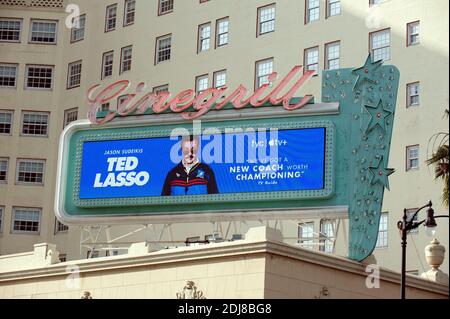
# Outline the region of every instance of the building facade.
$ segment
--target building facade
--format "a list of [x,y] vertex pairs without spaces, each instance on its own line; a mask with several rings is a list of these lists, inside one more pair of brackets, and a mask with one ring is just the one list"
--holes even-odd
[[[188,87],[200,92],[210,87],[243,85],[256,88],[267,81],[267,75],[274,71],[285,75],[295,64],[319,72],[304,86],[302,93],[313,93],[317,103],[321,93],[321,70],[359,67],[370,52],[375,59],[398,67],[401,75],[389,166],[397,170],[390,178],[390,191],[385,192],[378,244],[374,254],[380,265],[395,270],[400,270],[401,249],[397,226],[405,207],[412,212],[430,199],[437,214],[448,214],[448,209],[441,204],[442,182],[434,180],[434,171],[424,163],[431,153],[429,140],[434,133],[448,131],[448,125],[443,115],[448,103],[448,1],[369,0],[241,1],[114,0],[86,1],[0,0],[0,187],[0,251],[2,255],[27,251],[37,242],[56,243],[62,259],[77,259],[90,253],[85,249],[80,251],[80,236],[85,231],[75,226],[68,227],[56,221],[53,210],[59,135],[70,121],[87,118],[86,91],[91,85],[126,79],[134,83],[144,81],[155,91],[178,92]],[[270,221],[271,225],[281,229],[286,242],[345,256],[348,221],[328,219],[301,220],[301,215],[297,221]],[[153,234],[148,232],[149,225],[111,227],[104,240],[130,232],[128,242],[137,242],[147,239],[182,243],[188,237],[205,236],[219,232],[224,239],[244,233],[255,221],[224,224],[176,224],[167,229],[162,225],[150,225]],[[422,228],[408,236],[407,270],[413,274],[427,271],[423,249],[430,240]],[[448,221],[437,220],[439,226],[435,236],[448,248]],[[115,109],[123,97],[118,96],[117,102],[101,106],[104,110]],[[109,250],[99,250],[89,254],[104,256]],[[442,269],[448,273],[448,251]]]

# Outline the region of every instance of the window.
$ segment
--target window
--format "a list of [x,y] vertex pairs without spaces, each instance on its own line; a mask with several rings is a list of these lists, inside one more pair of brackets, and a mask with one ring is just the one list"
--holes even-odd
[[42,185],[44,180],[44,169],[45,161],[41,160],[31,160],[19,159],[17,163],[17,171],[16,182],[18,183],[37,184]]
[[67,254],[59,254],[59,261],[62,263],[67,261]]
[[196,79],[196,83],[195,90],[198,96],[198,94],[199,94],[208,88],[209,84],[208,83],[209,81],[208,74],[204,74],[206,75],[197,76]]
[[420,43],[420,39],[419,35],[420,29],[420,22],[418,21],[414,22],[412,22],[407,24],[407,46],[415,45]]
[[0,233],[2,233],[3,222],[4,218],[3,215],[4,217],[4,207],[0,207]]
[[122,105],[123,102],[127,99],[129,95],[127,94],[120,96],[117,98],[117,109],[119,109],[119,106]]
[[136,1],[134,0],[125,0],[124,20],[124,26],[126,26],[134,24],[135,18],[135,9]]
[[[412,221],[416,223],[420,222],[419,221],[418,219],[418,215],[419,214],[415,215],[414,219],[412,219],[414,215],[418,208],[409,208],[411,209],[406,209],[407,220],[408,222]],[[419,231],[419,227],[416,228],[411,230],[410,229],[409,233],[418,233]]]
[[8,174],[8,159],[6,158],[0,158],[0,183],[7,183]]
[[7,135],[11,134],[12,120],[12,116],[13,112],[11,111],[6,111],[0,110],[0,134],[7,134]]
[[87,255],[87,259],[92,258],[98,258],[99,256],[99,251],[97,250],[93,250],[95,251],[88,250]]
[[21,133],[24,135],[43,136],[47,136],[48,132],[48,126],[49,114],[41,112],[22,112],[22,128]]
[[201,52],[206,51],[210,49],[211,37],[211,25],[212,24],[209,23],[201,25],[198,28],[198,48],[197,52]]
[[319,47],[314,47],[306,49],[305,48],[304,55],[304,59],[305,71],[307,71],[312,70],[317,72],[313,75],[318,75],[319,67]]
[[58,220],[55,217],[55,223],[54,234],[56,234],[62,232],[67,232],[69,228],[68,226],[62,223]]
[[306,2],[306,6],[305,4],[306,11],[305,24],[315,21],[319,20],[320,16],[320,0],[305,0]]
[[213,77],[213,87],[216,88],[222,87],[226,85],[226,70],[222,70],[220,71],[214,72]]
[[388,213],[384,212],[382,214],[381,212],[379,227],[378,236],[376,246],[376,248],[383,248],[388,247]]
[[335,16],[336,15],[340,15],[341,11],[341,5],[340,0],[327,0],[327,17]]
[[314,234],[314,222],[309,222],[307,223],[300,223],[298,229],[299,244],[300,243],[301,243],[303,247],[307,248],[312,249],[315,247],[313,246],[314,240],[313,241]]
[[57,21],[39,20],[31,20],[31,25],[30,42],[35,43],[57,44],[56,43]]
[[256,71],[255,78],[255,91],[264,84],[268,83],[268,75],[270,75],[273,71],[273,63],[274,65],[273,58],[272,58],[263,60],[256,62],[255,71]]
[[20,19],[15,19],[1,18],[0,21],[0,42],[20,42],[21,34],[21,28],[22,20]]
[[223,18],[216,21],[216,47],[218,47],[223,46],[228,44],[229,36],[229,18]]
[[26,65],[26,88],[43,89],[52,89],[53,70],[53,66],[46,66],[30,65]]
[[378,31],[376,32],[370,33],[370,49],[372,56],[373,61],[381,60],[385,61],[390,59],[390,28],[385,30]]
[[112,4],[114,5],[107,6],[106,10],[105,27],[105,32],[113,31],[114,30],[116,26],[117,14],[117,4]]
[[132,62],[132,46],[128,46],[121,49],[121,57],[120,70],[120,74],[125,73],[123,72],[129,71],[131,70]]
[[160,37],[159,36],[156,40],[156,62],[155,64],[170,60],[171,56],[171,35],[172,34]]
[[169,92],[169,85],[168,84],[159,86],[153,88],[153,93],[157,94],[161,92]]
[[369,0],[369,6],[376,5],[380,4],[386,1],[387,0]]
[[113,66],[114,52],[112,51],[110,51],[103,54],[102,67],[102,79],[106,78],[107,77],[112,76],[113,70]]
[[420,105],[419,104],[420,100],[420,83],[418,82],[414,82],[416,83],[411,83],[407,84],[407,107]]
[[101,109],[99,109],[103,112],[111,110],[110,109],[110,102],[106,102],[108,103],[104,103],[101,105]]
[[15,88],[16,86],[17,72],[18,65],[16,64],[0,64],[0,87],[9,88]]
[[40,229],[41,208],[31,208],[13,207],[12,229],[12,233],[31,233],[38,234]]
[[84,38],[85,33],[85,29],[86,15],[82,15],[73,19],[73,26],[71,30],[71,43],[83,40]]
[[82,62],[81,60],[79,61],[73,62],[68,65],[68,70],[67,87],[68,89],[73,88],[80,86],[81,80]]
[[258,9],[258,21],[257,25],[258,29],[257,31],[257,35],[259,35],[275,31],[275,4],[270,5],[259,8]]
[[411,170],[415,170],[419,169],[419,145],[414,145],[412,146],[407,146],[406,151],[406,160],[407,158],[406,169],[407,171]]
[[339,69],[340,67],[340,43],[338,40],[337,42],[329,43],[325,45],[325,54],[326,58],[325,63],[325,69],[333,70],[334,69]]
[[161,15],[169,13],[173,11],[173,4],[174,6],[173,0],[159,0],[158,16],[159,15]]
[[334,236],[335,222],[334,220],[322,219],[320,222],[320,236],[325,239],[321,239],[320,251],[323,251],[328,253],[332,253],[334,249]]
[[64,111],[64,127],[65,127],[72,122],[76,121],[78,116],[78,108],[73,108]]

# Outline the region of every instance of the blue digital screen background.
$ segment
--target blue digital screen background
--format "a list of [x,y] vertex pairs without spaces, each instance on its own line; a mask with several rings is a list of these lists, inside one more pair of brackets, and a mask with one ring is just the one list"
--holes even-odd
[[[202,136],[199,154],[200,162],[206,164],[214,172],[218,193],[240,193],[308,190],[320,190],[324,188],[325,146],[326,128],[305,128],[301,129],[278,130],[275,138],[269,131],[249,136],[244,133],[233,133],[234,139],[227,133]],[[80,181],[80,192],[78,196],[82,199],[146,197],[162,196],[162,190],[168,172],[181,162],[180,138],[161,137],[155,138],[84,142]],[[103,187],[108,175],[117,181],[117,177],[121,172],[123,176],[141,174],[141,182],[147,182],[143,185],[134,185],[111,186],[111,183]],[[123,161],[119,171],[116,165],[109,165],[108,158],[133,157],[138,160],[137,167],[127,171]],[[171,153],[178,153],[178,158],[171,158]],[[236,142],[237,139],[242,139],[243,143]],[[133,179],[129,177],[130,185]],[[144,179],[148,175],[148,181]]]

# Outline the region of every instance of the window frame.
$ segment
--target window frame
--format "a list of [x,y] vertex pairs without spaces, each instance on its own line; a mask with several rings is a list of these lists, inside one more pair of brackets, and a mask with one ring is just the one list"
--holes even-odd
[[[418,209],[418,207],[414,208],[406,208],[407,221],[410,222],[411,222],[411,218],[413,217],[415,213]],[[419,227],[417,227],[408,231],[408,234],[418,234],[419,232]],[[415,222],[419,222],[418,215],[418,213],[412,221]]]
[[[42,222],[42,208],[40,207],[31,207],[17,206],[13,206],[12,208],[11,223],[11,228],[10,233],[13,234],[21,234],[36,235],[40,235],[41,228]],[[33,210],[38,211],[39,215],[38,226],[38,230],[36,231],[31,231],[15,230],[14,228],[15,216],[16,210],[23,210],[27,211]]]
[[[331,42],[325,43],[324,48],[324,70],[330,70],[329,65],[329,61],[333,60],[339,60],[339,67],[335,69],[331,69],[331,70],[335,70],[340,68],[341,52],[341,42],[340,40],[336,40]],[[339,55],[337,59],[331,59],[331,60],[328,58],[329,52],[329,47],[336,44],[340,45],[339,46]]]
[[[373,50],[372,40],[372,36],[377,33],[386,32],[386,30],[389,34],[389,47],[388,45],[389,51],[389,58],[385,60],[382,60],[383,62],[388,61],[392,59],[391,49],[392,43],[391,32],[391,28],[383,28],[385,29],[376,30],[378,31],[369,32],[369,53],[371,54],[372,58],[372,62],[376,62],[377,60],[374,59],[375,56]],[[378,48],[376,49],[380,49],[382,48]]]
[[0,109],[0,113],[7,113],[11,114],[11,118],[10,129],[9,133],[4,133],[0,132],[0,136],[11,136],[12,134],[14,122],[14,110],[10,110]]
[[[258,65],[263,62],[271,60],[272,62],[272,74],[275,66],[275,61],[274,57],[269,57],[271,58],[260,59],[262,60],[255,61],[254,72],[254,89],[255,93],[256,91],[260,86],[259,80],[260,76],[258,74]],[[270,73],[266,75],[263,76],[268,76]]]
[[[413,21],[406,24],[406,45],[407,47],[419,45],[420,43],[420,20],[415,20],[417,21]],[[410,33],[411,29],[411,26],[415,24],[417,24],[419,27],[419,32],[417,33],[418,37],[418,42],[414,43],[411,42],[411,36],[414,34]]]
[[[227,46],[229,43],[230,25],[230,21],[229,16],[225,16],[227,17],[220,18],[216,20],[215,31],[215,41],[214,48],[217,49],[217,48]],[[219,40],[221,35],[225,34],[226,33],[219,33],[219,25],[221,21],[222,21],[225,20],[229,23],[228,24],[227,33],[226,31],[227,37],[227,42],[224,44],[219,44]]]
[[[44,186],[45,184],[46,170],[46,160],[44,159],[23,158],[17,158],[16,163],[16,172],[15,181],[15,185],[38,186]],[[20,161],[21,162],[28,162],[39,163],[43,163],[42,179],[42,183],[32,182],[26,182],[20,181],[18,180],[19,176]]]
[[[406,108],[415,107],[416,107],[420,106],[420,81],[415,81],[417,82],[411,82],[406,84]],[[419,91],[419,93],[417,94],[412,95],[410,88],[414,85],[418,85]],[[416,104],[412,104],[411,101],[411,97],[413,97],[413,96],[417,96],[418,98],[418,103]]]
[[0,66],[15,67],[14,85],[15,86],[0,86],[0,89],[17,89],[18,81],[18,76],[19,64],[17,63],[6,63],[0,62]]
[[[275,32],[276,28],[276,3],[274,2],[269,4],[268,4],[257,8],[256,30],[256,37],[258,38],[259,36]],[[269,7],[274,7],[275,11],[274,17],[273,22],[274,20],[274,25],[273,30],[272,30],[265,32],[261,32],[261,11],[266,8],[268,8]],[[271,20],[268,20],[263,22],[263,23],[267,23],[269,21],[273,21]]]
[[[61,222],[55,217],[54,231],[54,235],[60,234],[64,234],[68,233],[69,227],[68,225],[64,224]],[[59,227],[59,225],[63,225],[63,229],[60,230]]]
[[[101,80],[108,78],[113,76],[114,66],[114,50],[112,50],[110,51],[104,52],[102,55],[101,75]],[[106,56],[108,55],[112,55],[111,72],[111,74],[106,76],[105,75],[105,70]]]
[[158,16],[162,16],[163,15],[172,13],[174,10],[174,0],[166,0],[168,1],[172,1],[172,9],[171,9],[167,11],[162,12],[161,10],[162,8],[162,1],[165,1],[163,0],[158,0]]
[[[55,65],[34,64],[26,64],[25,71],[25,80],[24,89],[27,90],[50,91],[52,91],[54,87],[54,85]],[[51,80],[51,84],[50,88],[28,87],[28,83],[29,73],[29,69],[30,67],[41,68],[48,68],[52,70]]]
[[[123,23],[123,27],[125,27],[133,25],[135,23],[136,15],[136,0],[124,0],[124,10]],[[127,11],[128,7],[127,6],[128,2],[132,2],[130,1],[134,1],[134,11],[132,11],[133,13],[133,21],[127,23],[127,15],[129,12]]]
[[[213,73],[213,88],[218,88],[223,87],[227,85],[227,69],[220,69],[222,70],[218,70],[214,72]],[[217,75],[221,74],[219,73],[225,73],[225,84],[221,86],[217,86]]]
[[[67,90],[79,87],[81,86],[82,68],[82,60],[78,60],[68,64],[67,79],[66,88]],[[75,85],[71,85],[71,77],[75,76],[71,74],[71,67],[76,64],[80,64],[79,83]]]
[[[420,168],[420,145],[418,144],[413,144],[415,145],[410,145],[406,146],[406,163],[405,167],[407,172],[410,171],[418,171]],[[418,157],[410,158],[409,153],[410,150],[414,148],[417,148],[418,150]],[[418,160],[418,164],[417,167],[411,167],[410,162],[411,164],[411,159],[416,159]]]
[[5,176],[5,180],[0,180],[0,184],[8,184],[9,170],[9,157],[0,157],[0,161],[6,161],[6,167]]
[[[314,230],[315,222],[313,221],[311,222],[303,222],[298,224],[298,243],[301,244],[303,248],[314,249]],[[313,236],[309,237],[304,236],[303,229],[303,225],[312,226],[312,235]],[[299,239],[301,238],[311,238],[309,239]]]
[[[39,19],[34,18],[30,19],[30,25],[28,43],[31,44],[50,45],[57,45],[58,39],[58,30],[59,32],[58,24],[59,20],[49,19]],[[32,40],[33,36],[33,23],[35,22],[39,22],[39,21],[43,22],[54,23],[55,25],[55,31],[54,42],[44,42],[34,41]]]
[[339,14],[337,14],[331,15],[331,1],[333,0],[326,0],[325,5],[326,8],[325,9],[326,14],[325,15],[325,19],[327,19],[331,17],[338,16],[342,14],[342,7],[341,0],[338,0],[332,3],[339,2],[340,4],[340,9]]
[[[122,47],[120,51],[121,52],[120,56],[120,60],[119,75],[124,74],[122,73],[128,72],[132,70],[133,50],[133,45],[127,45],[129,46]],[[131,57],[129,61],[130,61],[130,65],[129,69],[124,71],[123,67],[124,61],[125,63],[124,56],[124,51],[128,49],[131,49]]]
[[3,232],[3,228],[5,217],[5,213],[4,213],[6,208],[4,207],[6,206],[0,206],[0,234],[4,233]]
[[[104,33],[107,33],[113,31],[117,28],[118,7],[118,3],[114,3],[107,6],[106,5],[105,18]],[[116,10],[115,19],[114,17],[115,22],[114,23],[114,27],[110,28],[108,28],[109,17],[109,13],[108,15],[110,9],[114,8],[114,6]]]
[[[42,111],[37,111],[23,110],[21,113],[20,132],[20,136],[27,137],[35,137],[48,138],[49,136],[50,115],[50,112]],[[31,134],[23,133],[24,120],[24,116],[27,114],[46,115],[47,115],[47,122],[46,133],[45,135],[37,134]]]
[[[169,84],[166,84],[162,85],[156,86],[152,88],[152,93],[157,94],[159,94],[159,92],[169,92]],[[160,89],[164,88],[167,87],[167,90],[160,90]],[[155,91],[159,90],[158,91],[158,92]]]
[[83,33],[83,37],[78,39],[75,39],[74,41],[74,37],[75,31],[81,30],[81,28],[78,28],[72,27],[70,35],[70,41],[71,45],[73,43],[79,42],[85,39],[86,21],[86,14],[82,14],[77,17],[73,18],[72,23],[74,23],[76,18],[80,19],[81,21],[81,18],[84,18]]
[[20,23],[19,34],[19,39],[17,40],[4,40],[0,38],[0,43],[21,43],[22,39],[22,38],[23,18],[5,17],[0,17],[0,20],[7,21],[17,21]]
[[[172,41],[172,33],[171,33],[156,37],[155,44],[155,48],[154,65],[156,65],[164,63],[171,61],[172,57],[172,46],[173,48]],[[159,61],[159,57],[160,41],[166,39],[166,38],[170,38],[170,48],[169,59],[161,61]]]
[[[198,26],[197,39],[197,54],[198,54],[202,52],[206,52],[211,50],[212,39],[212,29],[211,22],[208,22],[201,24]],[[204,27],[209,27],[209,38],[202,39],[202,31]],[[202,50],[202,41],[208,39],[209,39],[209,44],[207,49]]]
[[[78,107],[73,107],[75,108],[72,108],[64,110],[63,127],[64,128],[70,124],[71,123],[78,120]],[[67,115],[75,111],[77,115],[75,120],[68,122],[67,121]]]
[[320,72],[320,50],[319,45],[315,45],[317,46],[314,46],[307,48],[304,49],[304,53],[303,66],[304,64],[303,71],[304,73],[309,70],[308,67],[310,65],[314,65],[312,64],[308,64],[307,61],[307,52],[312,50],[313,49],[317,49],[317,70],[315,74],[312,75],[314,76],[318,76]]
[[[320,243],[324,243],[323,245],[319,245],[319,251],[320,251],[333,254],[334,252],[334,248],[336,247],[333,247],[336,239],[336,221],[337,220],[333,219],[324,218],[320,220],[319,231]],[[331,229],[333,233],[331,237],[324,231],[324,227],[326,223],[327,223],[330,222],[332,227]],[[332,248],[331,247],[331,251],[327,251],[326,246],[328,240],[331,244]]]
[[[195,95],[197,96],[209,88],[210,88],[209,74],[207,73],[205,74],[199,75],[195,77]],[[207,85],[206,89],[203,90],[199,92],[198,89],[199,80],[203,78],[206,78],[207,80]]]
[[305,4],[304,5],[305,9],[304,18],[304,24],[306,25],[313,22],[320,21],[320,4],[320,0],[318,1],[319,5],[318,7],[315,7],[311,9],[315,9],[318,8],[319,12],[319,14],[317,20],[312,20],[311,22],[310,16],[310,12],[311,8],[309,8],[309,0],[305,0]]
[[[389,247],[389,221],[389,213],[387,212],[381,212],[380,217],[379,227],[377,236],[377,240],[376,244],[375,249],[385,249]],[[382,218],[385,217],[386,221],[386,228],[384,229],[380,229],[380,228],[382,224]],[[382,233],[385,234],[383,238],[383,245],[379,244],[379,239]],[[385,240],[385,245],[384,243]]]

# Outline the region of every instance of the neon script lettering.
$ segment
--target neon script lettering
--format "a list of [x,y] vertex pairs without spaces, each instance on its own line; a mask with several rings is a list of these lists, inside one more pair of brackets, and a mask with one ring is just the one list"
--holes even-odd
[[[115,111],[109,111],[102,119],[97,116],[101,106],[123,94],[130,89],[131,83],[127,80],[121,80],[113,83],[101,89],[99,84],[92,86],[87,93],[87,101],[90,107],[88,117],[91,123],[100,125],[108,122],[118,116],[137,115],[145,114],[148,109],[157,114],[170,110],[175,113],[180,113],[184,119],[193,120],[207,113],[212,109],[219,110],[230,102],[236,110],[248,105],[258,107],[270,102],[273,106],[282,104],[286,110],[293,110],[301,108],[312,99],[313,95],[306,95],[295,104],[289,104],[295,93],[315,72],[311,70],[302,73],[303,66],[295,66],[269,93],[265,93],[279,75],[275,71],[268,76],[268,83],[263,84],[248,98],[244,99],[248,91],[245,86],[240,85],[224,98],[223,93],[228,87],[210,88],[195,96],[194,90],[190,89],[182,91],[172,98],[170,92],[161,92],[157,94],[145,91],[146,86],[145,82],[140,82],[133,93],[129,93]],[[293,81],[294,76],[299,73],[301,76],[297,81]],[[286,92],[280,97],[281,92]],[[292,83],[290,88],[287,86]]]

